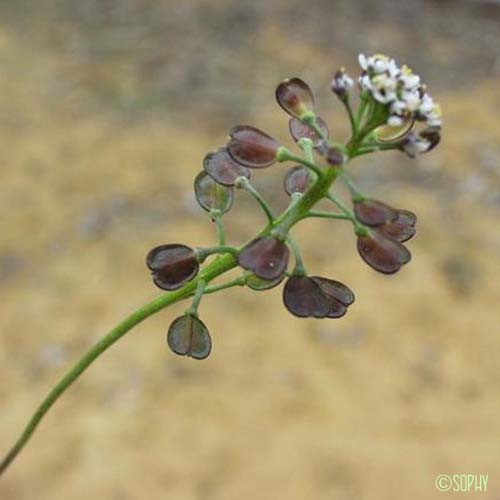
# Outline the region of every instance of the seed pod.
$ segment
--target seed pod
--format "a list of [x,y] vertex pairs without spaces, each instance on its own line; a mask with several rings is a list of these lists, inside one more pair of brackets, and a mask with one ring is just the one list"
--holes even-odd
[[338,148],[333,147],[329,147],[326,152],[326,159],[329,164],[335,166],[340,166],[344,164],[345,162],[345,157],[342,151]]
[[286,244],[270,236],[255,239],[248,244],[239,254],[238,261],[240,266],[245,269],[250,270],[259,278],[270,281],[281,277],[287,268],[289,257],[289,250]]
[[384,274],[392,274],[398,271],[402,266],[411,260],[411,254],[407,248],[400,243],[394,240],[386,238],[376,231],[372,231],[368,236],[358,236],[357,247],[359,253],[363,260],[375,270]]
[[199,264],[193,249],[181,244],[168,244],[155,247],[148,254],[146,260],[146,264],[152,273],[154,283],[160,288],[166,290],[174,290],[181,287],[185,283],[195,277],[199,269]]
[[328,299],[329,305],[329,311],[326,317],[333,318],[340,318],[346,314],[348,306],[352,304],[355,300],[354,293],[344,284],[338,281],[318,276],[311,277],[311,279],[320,286],[321,289]]
[[276,89],[276,99],[278,103],[283,109],[287,113],[292,116],[298,118],[305,112],[314,110],[314,98],[308,85],[302,80],[298,78],[286,79],[278,85]]
[[429,146],[426,152],[428,152],[435,148],[439,144],[441,140],[441,133],[440,128],[434,127],[428,127],[419,133],[419,136],[429,142]]
[[207,358],[211,351],[212,344],[210,335],[208,330],[204,323],[196,317],[188,314],[186,314],[175,319],[169,328],[167,336],[167,342],[171,350],[176,354],[191,357],[194,359],[201,360]]
[[404,210],[398,210],[396,219],[381,225],[376,228],[377,231],[384,236],[395,240],[402,243],[412,238],[416,232],[415,226],[416,220],[416,216],[412,212]]
[[284,179],[284,188],[287,194],[291,196],[294,193],[304,193],[308,188],[312,182],[310,174],[307,168],[299,165],[290,169],[287,173]]
[[232,187],[225,186],[218,183],[209,175],[205,171],[201,171],[194,180],[194,190],[196,199],[198,203],[204,210],[209,211],[213,209],[218,209],[222,213],[228,212],[232,207],[234,196]]
[[230,155],[237,163],[250,168],[266,168],[273,164],[276,160],[276,155],[279,145],[273,138],[257,128],[250,126],[237,126],[230,130],[229,134],[231,138],[227,146],[227,150]]
[[318,284],[312,278],[305,276],[294,276],[288,279],[283,290],[283,301],[286,308],[294,315],[300,317],[308,317],[323,318],[327,316],[330,310],[330,304],[328,299]]
[[354,205],[354,213],[359,221],[369,226],[377,226],[396,219],[397,215],[397,210],[380,201],[373,199],[365,198],[364,200],[355,202]]
[[226,148],[220,148],[218,151],[209,153],[205,156],[203,163],[204,170],[217,182],[226,186],[233,186],[237,178],[241,176],[248,178],[250,178],[250,171],[245,167],[234,161],[228,153]]
[[397,126],[383,125],[380,126],[374,130],[374,134],[378,142],[385,143],[389,143],[401,140],[405,138],[409,134],[413,127],[415,121],[413,117],[409,117],[404,120],[402,124]]
[[[321,143],[324,139],[314,130],[307,124],[302,122],[298,118],[291,117],[289,120],[289,130],[292,137],[296,142],[303,138],[309,138],[313,143],[314,147],[319,147]],[[323,132],[325,137],[328,138],[329,134],[328,126],[322,118],[318,117],[316,119],[319,127]]]
[[246,285],[250,288],[256,291],[263,291],[271,289],[278,285],[282,282],[285,275],[284,274],[274,280],[269,281],[259,278],[255,275],[251,275],[246,278]]

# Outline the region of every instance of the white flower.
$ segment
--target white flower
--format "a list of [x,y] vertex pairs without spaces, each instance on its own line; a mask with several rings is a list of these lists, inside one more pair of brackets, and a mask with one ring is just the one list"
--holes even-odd
[[402,125],[403,125],[404,122],[402,117],[395,115],[391,115],[388,120],[387,123],[390,127],[398,127]]
[[382,54],[377,54],[373,56],[367,56],[359,53],[358,60],[363,71],[358,81],[361,89],[369,93],[376,102],[387,104],[390,115],[387,123],[395,124],[406,119],[416,117],[427,122],[427,126],[440,127],[442,122],[440,108],[425,90],[425,86],[421,83],[421,79],[406,64],[399,68],[394,60]]
[[417,154],[421,154],[427,152],[431,145],[430,141],[422,138],[418,138],[413,134],[409,134],[406,138],[402,148],[410,157],[414,158]]

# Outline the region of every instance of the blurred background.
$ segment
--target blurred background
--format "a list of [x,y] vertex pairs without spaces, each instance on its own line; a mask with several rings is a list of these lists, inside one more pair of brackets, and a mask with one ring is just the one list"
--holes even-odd
[[[128,313],[158,295],[143,264],[146,252],[159,243],[180,242],[197,247],[214,243],[214,229],[195,204],[191,185],[206,152],[224,143],[229,127],[246,123],[259,126],[288,145],[287,118],[274,103],[274,87],[284,77],[301,76],[315,89],[319,109],[338,141],[347,139],[347,119],[329,89],[330,78],[340,65],[357,74],[357,53],[384,52],[412,66],[444,109],[444,138],[440,148],[413,161],[396,152],[364,157],[352,164],[351,173],[366,193],[419,214],[418,235],[409,245],[414,261],[395,276],[380,276],[360,261],[349,224],[322,220],[301,225],[294,229],[311,271],[346,282],[356,292],[357,302],[341,321],[302,320],[291,316],[282,305],[280,288],[262,294],[240,289],[206,297],[199,311],[212,333],[214,347],[210,359],[200,363],[170,354],[164,340],[169,323],[187,306],[179,303],[142,324],[104,355],[56,405],[17,462],[0,481],[1,500],[118,499],[172,498],[185,500],[280,499],[376,500],[442,498],[433,483],[439,473],[489,473],[488,491],[481,498],[500,500],[500,420],[499,315],[500,195],[500,3],[493,0],[334,0],[174,1],[114,0],[1,0],[0,15],[0,453],[6,451],[42,398],[84,351]],[[265,222],[252,200],[238,192],[235,208],[226,219],[231,242],[242,243]],[[254,174],[255,183],[278,210],[286,205],[282,187],[283,165]]]

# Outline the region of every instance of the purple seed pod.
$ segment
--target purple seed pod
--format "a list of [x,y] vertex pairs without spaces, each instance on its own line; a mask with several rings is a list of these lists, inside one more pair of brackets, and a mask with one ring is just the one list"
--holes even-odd
[[312,181],[309,171],[306,167],[298,165],[290,169],[285,176],[284,181],[284,188],[287,194],[291,196],[294,192],[303,193],[307,190],[310,185]]
[[251,168],[266,168],[273,164],[276,160],[276,154],[280,145],[273,138],[262,131],[252,126],[237,126],[230,130],[230,140],[227,146],[227,150],[232,159],[241,165]]
[[401,243],[409,240],[415,235],[416,231],[415,225],[416,221],[416,215],[410,211],[404,210],[398,210],[396,219],[376,227],[376,230],[385,237],[390,238]]
[[305,112],[314,110],[314,97],[308,85],[302,80],[298,78],[292,78],[285,80],[278,85],[276,89],[276,99],[278,103],[283,109],[287,113],[293,117],[299,118]]
[[311,277],[320,287],[322,291],[328,298],[330,308],[327,317],[332,318],[339,318],[345,315],[348,307],[355,301],[354,293],[344,284],[338,281],[318,276]]
[[270,281],[274,280],[282,276],[287,268],[289,257],[289,250],[286,244],[271,236],[257,238],[243,248],[238,257],[239,265],[243,268],[251,271],[259,278]]
[[387,222],[395,220],[397,216],[397,210],[382,202],[374,199],[365,198],[364,200],[354,202],[354,212],[358,220],[362,223],[369,226],[378,226]]
[[201,207],[208,212],[213,209],[220,210],[221,213],[226,213],[231,209],[233,202],[234,196],[232,187],[222,185],[217,182],[204,171],[201,171],[194,180],[194,189],[196,200]]
[[[316,148],[320,146],[324,138],[319,136],[320,135],[307,124],[302,122],[298,118],[291,117],[289,121],[289,129],[291,137],[297,142],[303,138],[307,138],[311,140]],[[316,118],[319,128],[324,132],[324,137],[328,138],[329,134],[328,126],[322,118],[318,117]]]
[[217,182],[226,186],[233,186],[237,178],[241,176],[248,178],[250,178],[250,170],[233,160],[224,146],[215,152],[208,153],[205,157],[203,163],[204,170]]
[[329,147],[326,151],[325,155],[327,163],[333,166],[342,166],[345,162],[345,157],[343,153],[339,148],[333,147]]
[[407,248],[397,241],[385,237],[375,230],[366,236],[358,236],[357,247],[359,253],[363,260],[375,270],[384,274],[392,274],[397,272],[405,264],[411,260],[411,254]]
[[175,319],[169,328],[167,336],[167,342],[171,350],[176,354],[191,357],[194,359],[201,360],[207,358],[211,351],[212,344],[210,335],[208,330],[204,323],[196,317],[188,314],[186,314]]
[[283,301],[286,308],[294,315],[300,317],[308,317],[323,318],[327,316],[330,310],[330,304],[328,298],[323,292],[320,286],[312,279],[306,276],[294,276],[288,279],[283,290]]
[[155,285],[164,290],[173,290],[177,289],[196,276],[199,269],[199,264],[194,250],[187,246],[180,244],[168,244],[155,247],[148,254],[146,258],[146,265],[151,271]]

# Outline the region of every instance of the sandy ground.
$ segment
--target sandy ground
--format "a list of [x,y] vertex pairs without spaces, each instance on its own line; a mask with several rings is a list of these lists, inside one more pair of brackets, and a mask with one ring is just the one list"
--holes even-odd
[[[443,146],[414,162],[395,153],[358,160],[351,173],[370,194],[419,214],[418,236],[409,243],[414,261],[394,277],[379,276],[359,260],[348,225],[316,220],[296,229],[310,270],[347,282],[358,297],[345,319],[334,321],[299,320],[282,307],[280,288],[261,294],[241,289],[205,298],[199,311],[213,334],[214,350],[208,361],[197,362],[172,355],[165,344],[167,325],[186,305],[177,305],[148,320],[103,356],[55,407],[11,470],[0,481],[1,500],[70,500],[217,499],[405,500],[452,497],[435,489],[435,477],[444,473],[489,474],[487,493],[460,493],[462,498],[500,499],[500,447],[499,288],[500,140],[498,75],[493,72],[494,51],[475,57],[493,32],[476,28],[477,46],[469,46],[472,74],[462,83],[450,84],[454,58],[447,58],[462,42],[435,32],[434,58],[450,65],[433,92],[443,105],[446,124]],[[190,189],[205,152],[220,144],[233,121],[250,121],[286,141],[285,118],[272,102],[276,79],[303,71],[316,89],[335,134],[345,134],[345,118],[328,93],[327,76],[338,64],[355,67],[350,45],[326,64],[327,50],[317,42],[314,49],[283,31],[279,24],[263,27],[260,66],[247,55],[249,67],[258,67],[258,86],[246,80],[249,69],[243,64],[240,81],[235,70],[227,81],[211,75],[205,94],[184,95],[188,113],[142,102],[152,86],[128,76],[120,58],[109,68],[99,59],[62,51],[60,45],[36,44],[41,32],[36,16],[15,28],[5,25],[0,32],[0,107],[2,111],[0,147],[0,453],[9,447],[42,397],[74,361],[124,315],[158,295],[144,267],[144,256],[156,243],[181,242],[194,246],[213,244],[213,227],[197,209]],[[245,193],[238,193],[236,210],[228,217],[228,232],[233,242],[244,242],[264,221]],[[255,176],[255,182],[279,209],[285,202],[281,189],[282,168],[277,166]],[[384,48],[403,36],[394,20],[387,24],[365,24]],[[428,54],[416,56],[432,90],[436,71]],[[220,68],[223,56],[206,44]],[[75,28],[61,23],[58,33]]]

